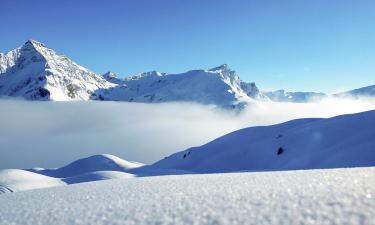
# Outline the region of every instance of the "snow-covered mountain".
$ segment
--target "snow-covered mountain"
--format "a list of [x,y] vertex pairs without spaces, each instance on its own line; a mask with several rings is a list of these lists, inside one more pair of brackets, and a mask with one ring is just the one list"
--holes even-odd
[[179,74],[167,74],[154,71],[122,79],[118,78],[113,72],[108,72],[102,76],[94,73],[81,66],[64,56],[59,55],[41,43],[30,39],[22,46],[5,54],[0,54],[0,95],[7,96],[21,97],[30,100],[45,100],[58,101],[81,100],[106,100],[140,102],[160,102],[183,101],[214,105],[227,108],[234,108],[241,107],[253,99],[267,99],[253,83],[247,83],[241,80],[238,75],[225,64],[209,70],[194,70]]
[[204,104],[211,104],[226,108],[234,108],[241,107],[251,100],[263,100],[267,99],[259,90],[254,83],[247,83],[242,81],[235,71],[232,70],[225,64],[208,70],[194,70],[179,74],[169,74],[153,71],[130,77],[120,80],[114,77],[110,77],[106,75],[106,80],[119,83],[119,85],[103,92],[98,91],[98,95],[103,97],[106,100],[111,100],[137,102],[171,102],[175,101],[196,102]]
[[79,100],[88,100],[94,96],[97,89],[106,89],[115,86],[115,85],[107,81],[102,77],[86,69],[64,56],[59,55],[54,51],[48,48],[43,44],[33,40],[29,40],[22,46],[5,54],[0,54],[0,95],[20,97],[30,100],[49,100],[56,101]]
[[174,154],[156,163],[152,166],[158,168],[184,170],[199,173],[211,173],[230,172],[248,170],[252,171],[279,170],[310,169],[366,166],[375,166],[375,130],[373,126],[375,119],[375,110],[356,114],[344,115],[326,119],[299,119],[276,125],[260,127],[250,127],[228,134],[202,146],[188,149]]
[[288,92],[282,89],[279,90],[266,92],[261,92],[266,96],[270,99],[270,100],[278,102],[304,102],[317,101],[327,96],[327,95],[323,93],[311,92]]
[[375,85],[370,85],[372,86],[369,86],[352,90],[345,92],[337,94],[335,95],[338,96],[344,96],[361,97],[374,97],[375,95]]
[[[147,72],[125,78],[118,78],[116,74],[111,72],[101,75],[92,72],[74,62],[65,56],[58,54],[41,43],[30,39],[24,45],[5,54],[0,53],[0,96],[20,97],[29,100],[69,101],[74,100],[102,100],[153,103],[182,101],[187,102],[193,102],[227,108],[241,108],[249,102],[256,100],[270,100],[280,102],[306,102],[320,100],[327,96],[323,93],[309,92],[288,92],[284,90],[271,91],[267,92],[259,90],[255,83],[249,83],[242,81],[237,73],[226,64],[207,70],[193,70],[178,74],[168,74],[155,71]],[[335,95],[339,96],[375,96],[375,86],[370,86]]]
[[111,83],[118,84],[123,84],[123,80],[117,77],[117,74],[113,73],[115,72],[109,71],[108,72],[102,75],[104,79]]

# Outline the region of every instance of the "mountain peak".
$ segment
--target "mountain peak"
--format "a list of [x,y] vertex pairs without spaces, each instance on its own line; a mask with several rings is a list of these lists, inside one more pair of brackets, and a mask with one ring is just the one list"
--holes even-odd
[[226,70],[230,70],[229,66],[227,65],[229,64],[222,64],[222,65],[209,69],[209,71],[213,71]]
[[25,42],[24,47],[26,46],[27,48],[27,46],[40,47],[44,47],[46,46],[42,43],[32,39],[30,39]]
[[103,77],[108,78],[117,78],[117,74],[113,73],[115,72],[109,71],[107,73],[103,74]]
[[154,71],[145,72],[140,74],[140,77],[158,77],[163,76],[163,73],[161,73],[157,71],[154,70]]

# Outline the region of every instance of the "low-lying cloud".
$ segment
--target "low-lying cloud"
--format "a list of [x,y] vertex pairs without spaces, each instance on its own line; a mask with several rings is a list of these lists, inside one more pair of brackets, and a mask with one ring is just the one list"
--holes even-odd
[[116,155],[127,160],[151,163],[177,151],[183,150],[189,147],[201,145],[227,133],[245,127],[260,125],[269,125],[297,118],[314,117],[326,117],[375,109],[375,101],[371,99],[326,98],[320,102],[308,103],[277,103],[271,102],[253,103],[240,114],[210,108],[210,107],[187,103],[148,104],[117,102],[35,102],[15,100],[0,100],[0,169],[8,168],[59,167],[79,158],[95,154],[107,153]]

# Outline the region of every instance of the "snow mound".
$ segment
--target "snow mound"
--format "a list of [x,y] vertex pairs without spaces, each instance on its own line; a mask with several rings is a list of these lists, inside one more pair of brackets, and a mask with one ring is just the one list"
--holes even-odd
[[107,154],[100,155],[96,155],[74,161],[66,166],[59,168],[53,169],[35,168],[27,170],[16,169],[12,170],[0,170],[0,194],[47,187],[66,185],[102,180],[115,179],[124,179],[138,177],[170,175],[185,174],[190,174],[193,172],[170,169],[162,169],[146,166],[140,163],[132,162],[127,161],[115,156]]
[[127,161],[115,156],[107,154],[103,154],[101,155],[96,155],[81,159],[73,162],[66,166],[56,169],[34,170],[30,170],[32,171],[41,174],[53,177],[60,178],[64,178],[76,176],[92,172],[103,171],[126,171],[130,169],[134,169],[143,166],[143,164],[132,162]]
[[375,119],[375,110],[356,114],[339,116],[327,119],[299,119],[276,125],[261,127],[251,127],[228,134],[202,146],[188,149],[174,154],[152,165],[157,168],[174,169],[192,171],[198,173],[214,173],[244,171],[288,170],[351,167],[375,166],[375,130],[373,126]]
[[342,169],[299,171],[247,173],[212,174],[154,177],[102,181],[38,190],[0,195],[0,205],[4,206],[0,211],[0,224],[99,224],[251,224],[268,225],[291,224],[332,224],[373,225],[375,216],[375,168],[355,168],[353,169]]
[[124,172],[125,171],[142,167],[142,164],[129,162],[112,155],[96,155],[90,157],[78,160],[64,167],[56,169],[49,169],[37,168],[28,170],[14,169],[0,170],[0,194],[35,189],[65,185],[86,182],[111,179],[121,179],[134,177],[137,175]]
[[45,188],[49,187],[62,186],[66,184],[61,180],[38,174],[29,171],[17,169],[8,169],[6,170],[0,170],[0,193],[14,192],[34,189]]

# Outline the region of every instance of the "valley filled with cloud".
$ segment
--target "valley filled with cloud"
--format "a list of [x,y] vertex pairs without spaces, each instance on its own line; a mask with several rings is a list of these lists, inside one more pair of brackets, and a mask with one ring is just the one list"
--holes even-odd
[[59,167],[77,159],[96,154],[106,153],[115,155],[128,160],[149,164],[161,159],[166,156],[193,146],[199,146],[230,132],[250,126],[257,126],[270,125],[300,118],[325,118],[343,114],[360,112],[375,109],[375,100],[371,98],[365,98],[357,99],[328,97],[318,102],[302,103],[287,103],[258,101],[251,103],[241,112],[235,112],[192,103],[168,103],[152,104],[117,102],[101,102],[97,101],[81,102],[33,102],[21,100],[7,99],[0,100],[0,140],[1,146],[0,169],[10,168]]

